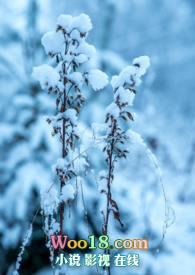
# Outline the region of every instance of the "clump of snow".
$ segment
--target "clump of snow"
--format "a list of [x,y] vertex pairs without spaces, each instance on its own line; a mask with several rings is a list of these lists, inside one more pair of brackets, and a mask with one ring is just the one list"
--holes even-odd
[[138,74],[140,77],[145,74],[147,70],[150,66],[150,58],[147,56],[141,56],[139,57],[134,59],[133,61],[133,65],[138,67]]
[[52,67],[46,64],[44,64],[33,68],[33,72],[32,76],[37,80],[39,81],[42,89],[50,89],[56,87],[57,87],[58,84],[60,79],[60,76],[56,70]]
[[80,55],[76,55],[74,58],[75,62],[78,64],[82,64],[88,61],[89,58],[87,58],[89,57],[84,54],[78,54]]
[[150,65],[150,61],[149,57],[145,56],[140,56],[142,57],[135,58],[133,61],[133,65],[128,66],[122,70],[120,74],[117,76],[113,76],[111,82],[113,89],[117,89],[118,87],[123,86],[127,84],[131,86],[139,86],[139,85],[141,82],[141,78],[146,72]]
[[61,111],[58,115],[50,117],[49,120],[51,121],[52,125],[52,126],[57,128],[59,126],[59,122],[63,119],[69,120],[71,123],[75,125],[77,121],[78,117],[77,116],[77,111],[75,109],[71,108],[68,109],[64,112],[61,113]]
[[76,29],[75,29],[70,33],[70,37],[75,40],[80,41],[81,41],[81,39],[80,32]]
[[78,118],[77,117],[77,111],[75,109],[71,108],[69,109],[68,110],[64,112],[64,117],[68,119],[74,124],[76,124]]
[[119,87],[116,92],[114,96],[115,101],[117,98],[118,97],[119,97],[121,102],[124,103],[128,103],[129,106],[132,106],[134,101],[135,95],[135,94],[127,89],[122,88],[124,87]]
[[73,16],[69,15],[68,15],[63,14],[59,16],[57,20],[57,26],[58,26],[64,29],[65,31],[70,32],[72,27]]
[[131,84],[129,85],[133,84],[133,82],[132,75],[133,77],[136,73],[136,68],[133,66],[128,66],[124,69],[123,69],[119,75],[120,76],[114,76],[111,81],[111,86],[112,84],[113,89],[115,89],[119,87],[124,85],[125,84]]
[[85,33],[89,32],[92,28],[92,24],[91,20],[89,16],[85,14],[81,14],[77,17],[75,17],[72,23],[72,28],[75,29],[73,28],[79,29],[81,33]]
[[52,54],[63,53],[65,49],[64,40],[63,34],[60,32],[50,31],[52,32],[48,32],[43,36],[41,41],[47,55],[48,54]]
[[88,80],[93,89],[93,90],[97,91],[102,89],[106,87],[108,84],[108,76],[106,74],[99,70],[94,70],[96,69],[92,70],[91,70],[88,75]]
[[65,202],[65,203],[71,200],[74,200],[75,196],[75,191],[72,185],[70,184],[66,184],[62,189],[61,200]]
[[84,82],[82,74],[79,72],[74,72],[68,75],[68,79],[71,80],[74,84],[80,88],[82,88],[83,82]]
[[80,55],[78,54],[83,54],[87,56],[89,58],[93,58],[95,56],[96,52],[96,50],[94,46],[90,44],[85,41],[82,41],[82,42],[75,51],[75,54]]
[[57,210],[59,203],[58,193],[56,189],[52,186],[52,188],[46,189],[41,191],[41,206],[44,211],[45,214],[47,215],[51,215]]
[[75,17],[73,17],[69,15],[60,15],[57,20],[57,26],[61,27],[62,28],[68,33],[70,33],[72,30],[77,29],[82,33],[87,33],[92,29],[92,25],[91,20],[88,15],[84,14],[80,14],[79,16]]
[[55,168],[58,169],[62,170],[66,167],[67,163],[67,161],[63,158],[59,158],[56,163]]
[[120,114],[120,110],[118,106],[114,103],[114,102],[110,104],[106,109],[106,114],[109,114],[115,118],[118,118]]

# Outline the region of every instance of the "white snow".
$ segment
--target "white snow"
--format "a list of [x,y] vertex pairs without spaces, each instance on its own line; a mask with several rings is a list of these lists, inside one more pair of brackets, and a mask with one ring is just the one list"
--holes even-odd
[[33,68],[33,75],[32,73],[33,78],[34,78],[39,81],[42,89],[48,88],[53,88],[57,86],[59,82],[60,78],[60,76],[56,70],[52,67],[46,64],[44,64]]
[[94,91],[100,90],[104,88],[108,85],[108,76],[104,73],[102,71],[93,69],[93,70],[90,71],[88,75],[88,80]]
[[57,31],[59,32],[52,31],[50,32],[48,32],[43,36],[41,41],[46,53],[46,54],[50,54],[63,53],[65,49],[64,41],[64,37],[62,33],[63,32]]
[[22,261],[22,257],[24,253],[25,249],[25,248],[28,244],[32,235],[32,231],[33,229],[32,224],[31,224],[28,230],[24,239],[21,248],[20,246],[20,251],[17,258],[16,265],[15,264],[16,268],[15,271],[13,273],[14,275],[18,275],[19,274],[18,271],[20,267]]
[[81,39],[80,32],[76,29],[72,30],[72,32],[70,33],[70,37],[75,40],[80,41]]
[[49,232],[51,236],[52,235],[55,234],[55,233],[60,231],[60,224],[54,220],[54,222],[50,224],[50,228],[51,228]]
[[78,85],[79,89],[80,87],[81,89],[84,82],[84,80],[82,74],[79,72],[74,72],[68,75],[68,79],[75,83],[77,87]]
[[67,15],[63,14],[59,16],[57,20],[57,26],[60,26],[61,27],[68,32],[70,32],[72,28],[72,26],[73,16],[69,15]]
[[85,158],[83,157],[78,157],[80,158],[76,158],[74,161],[74,168],[77,174],[84,172],[89,165]]
[[122,70],[120,74],[117,76],[113,76],[111,82],[113,89],[117,89],[118,87],[123,86],[126,84],[137,86],[141,83],[141,76],[143,76],[146,72],[150,65],[150,61],[149,57],[145,56],[140,56],[142,57],[135,58],[133,61],[133,65],[128,66]]
[[120,76],[113,76],[112,81],[111,79],[111,84],[114,90],[115,89],[119,87],[122,86],[126,83],[128,84],[132,84],[131,76],[134,76],[136,72],[136,68],[133,66],[127,66],[127,67],[123,69],[119,75]]
[[120,101],[123,103],[128,103],[129,106],[132,106],[134,101],[135,95],[134,93],[127,89],[122,88],[124,87],[119,87],[114,95],[115,101],[118,96],[120,97]]
[[70,119],[70,121],[74,124],[76,124],[78,117],[77,118],[77,113],[75,109],[70,108],[69,110],[68,108],[68,110],[64,112],[64,117]]
[[75,191],[72,185],[70,184],[65,184],[67,185],[63,186],[62,190],[61,199],[62,201],[67,202],[71,200],[74,200],[75,196]]
[[80,30],[81,33],[85,33],[89,32],[92,28],[92,24],[91,20],[89,16],[85,14],[81,14],[77,17],[75,17],[72,23],[72,27]]
[[76,63],[81,64],[82,64],[88,61],[89,58],[84,54],[80,54],[76,56],[75,55],[74,59]]
[[85,41],[82,41],[82,42],[75,51],[75,54],[79,55],[80,54],[84,54],[89,58],[93,58],[96,54],[96,50],[94,46],[90,44]]
[[133,65],[135,66],[136,64],[139,68],[138,69],[138,73],[139,77],[140,77],[145,74],[147,70],[150,66],[150,58],[147,56],[141,56],[137,58],[136,57],[133,61]]
[[119,86],[118,83],[118,75],[117,77],[116,75],[112,77],[111,82],[112,88],[115,89]]
[[88,15],[84,14],[80,14],[79,16],[75,17],[73,17],[69,15],[60,15],[57,20],[57,26],[59,26],[63,28],[67,33],[70,33],[72,30],[77,29],[82,33],[87,33],[92,29],[92,25],[91,20]]
[[[55,187],[51,184],[51,185],[46,187],[42,188],[41,193],[41,206],[44,211],[45,214],[47,215],[51,215],[56,211],[59,204],[59,202],[58,193]],[[51,187],[52,186],[52,189]]]
[[56,163],[55,168],[57,169],[61,169],[62,170],[66,167],[67,163],[67,161],[63,158],[59,158]]
[[120,110],[116,104],[115,103],[111,103],[106,109],[106,114],[110,114],[111,115],[115,118],[118,118],[120,114]]

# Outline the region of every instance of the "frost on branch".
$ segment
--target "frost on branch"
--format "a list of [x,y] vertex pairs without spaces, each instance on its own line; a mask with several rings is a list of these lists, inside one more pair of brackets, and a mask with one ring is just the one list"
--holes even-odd
[[24,253],[25,249],[25,248],[28,244],[31,237],[33,228],[32,227],[32,223],[29,228],[28,232],[27,232],[22,244],[20,251],[18,255],[16,263],[15,270],[13,273],[13,275],[19,275],[19,271],[22,260],[22,257]]
[[41,195],[41,206],[47,216],[51,215],[52,217],[56,211],[57,208],[59,204],[58,192],[56,188],[53,185],[50,189],[49,186],[48,186],[43,189],[42,188]]
[[[60,15],[57,20],[56,29],[45,34],[42,39],[42,44],[46,53],[51,59],[50,65],[42,65],[34,68],[33,75],[40,83],[41,87],[46,90],[55,97],[56,109],[55,115],[48,117],[47,121],[50,125],[52,129],[52,136],[56,136],[60,143],[61,155],[53,167],[54,178],[52,187],[42,193],[42,207],[45,218],[45,232],[48,236],[52,232],[58,232],[63,233],[64,217],[64,208],[68,205],[73,202],[76,196],[76,190],[75,186],[76,178],[83,175],[88,166],[87,157],[85,153],[81,154],[79,148],[79,144],[78,117],[85,101],[83,90],[89,86],[95,91],[102,90],[108,83],[108,78],[106,74],[91,66],[91,61],[95,56],[96,52],[95,47],[86,41],[89,32],[92,28],[92,24],[90,19],[86,14],[82,14],[76,17],[69,15]],[[51,259],[53,259],[53,251],[49,244],[47,244],[50,250]]]

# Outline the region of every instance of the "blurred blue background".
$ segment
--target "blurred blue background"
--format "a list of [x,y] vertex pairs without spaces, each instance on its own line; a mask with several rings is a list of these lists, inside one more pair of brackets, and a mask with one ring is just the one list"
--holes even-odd
[[[195,2],[191,0],[119,0],[74,0],[68,1],[34,0],[0,1],[0,152],[0,274],[9,274],[15,262],[24,233],[40,203],[39,192],[43,183],[51,181],[51,165],[58,156],[58,149],[55,141],[51,136],[44,117],[54,111],[53,99],[42,91],[31,77],[32,67],[48,61],[40,42],[43,33],[54,28],[57,16],[63,13],[77,15],[82,12],[86,13],[91,17],[94,27],[89,36],[89,41],[97,47],[97,66],[105,71],[109,76],[117,74],[137,56],[148,55],[151,59],[151,67],[140,88],[136,98],[134,109],[137,117],[132,127],[141,134],[151,150],[156,155],[163,174],[163,182],[168,200],[175,211],[176,219],[173,225],[168,229],[162,246],[157,249],[161,237],[164,218],[162,189],[159,183],[153,166],[141,148],[135,148],[130,154],[128,161],[122,164],[123,175],[118,171],[116,178],[118,182],[114,191],[118,201],[126,227],[123,231],[113,221],[112,236],[133,237],[147,237],[152,248],[149,252],[141,255],[142,265],[140,269],[135,271],[120,269],[121,274],[163,275],[194,274],[195,266],[194,255],[195,222],[193,215],[195,208],[195,82],[194,74],[195,70]],[[50,274],[49,259],[42,228],[42,218],[38,215],[35,223],[31,244],[25,253],[21,274]],[[109,90],[96,94],[90,93],[86,110],[82,115],[83,122],[87,128],[95,121],[102,122],[105,106],[113,99]],[[99,202],[95,184],[90,177],[84,184],[87,204],[89,205],[89,217],[90,229],[97,233],[101,230],[93,219]],[[87,230],[82,213],[78,213],[77,228],[73,218],[69,223],[69,230],[73,236],[85,236]],[[96,271],[74,270],[66,274],[97,274]],[[97,154],[92,161],[96,163],[102,162]],[[117,268],[112,274],[119,274]]]

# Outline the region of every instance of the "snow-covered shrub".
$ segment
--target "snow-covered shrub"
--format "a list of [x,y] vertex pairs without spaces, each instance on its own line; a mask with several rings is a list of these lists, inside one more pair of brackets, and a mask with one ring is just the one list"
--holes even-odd
[[34,68],[33,75],[40,83],[42,89],[45,89],[55,97],[56,107],[56,111],[55,115],[46,119],[52,128],[52,135],[57,137],[60,144],[61,155],[53,167],[54,177],[54,181],[52,185],[42,192],[42,208],[45,219],[45,231],[48,237],[53,233],[57,233],[63,234],[64,216],[65,206],[70,204],[75,198],[76,194],[76,179],[83,171],[87,167],[86,154],[79,153],[79,134],[77,129],[78,121],[78,116],[82,108],[85,101],[84,94],[84,90],[90,86],[92,90],[97,91],[103,89],[108,83],[107,75],[101,71],[91,66],[91,61],[95,56],[95,47],[86,42],[89,31],[92,29],[92,24],[90,19],[86,14],[82,14],[77,17],[73,17],[69,15],[60,15],[57,21],[56,30],[46,33],[42,39],[42,44],[51,61],[49,66],[45,64]]

